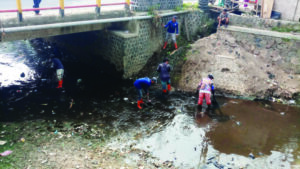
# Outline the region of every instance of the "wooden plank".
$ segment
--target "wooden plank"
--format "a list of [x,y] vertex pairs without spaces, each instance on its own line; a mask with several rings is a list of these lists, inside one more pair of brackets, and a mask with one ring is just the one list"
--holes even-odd
[[262,7],[262,18],[267,18],[268,20],[271,16],[272,10],[273,10],[274,0],[263,0]]

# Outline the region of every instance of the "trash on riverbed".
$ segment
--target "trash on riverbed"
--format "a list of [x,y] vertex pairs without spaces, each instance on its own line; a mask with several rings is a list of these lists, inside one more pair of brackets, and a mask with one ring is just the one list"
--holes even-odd
[[8,150],[2,153],[0,153],[0,156],[8,156],[9,155],[14,151]]
[[296,104],[295,100],[290,100],[289,99],[288,104]]
[[58,132],[59,131],[55,130],[54,134],[58,134]]
[[249,156],[251,159],[255,159],[255,156],[251,153],[250,152]]
[[21,138],[20,141],[24,143],[25,142],[25,138]]
[[285,115],[285,112],[281,112],[280,115],[283,115],[281,116]]
[[239,127],[241,124],[241,122],[240,121],[236,121],[236,123]]
[[52,114],[55,115],[56,114],[52,109]]
[[124,97],[126,98],[123,98],[124,101],[128,101],[128,98]]
[[7,143],[7,141],[1,141],[0,139],[0,145],[3,145]]

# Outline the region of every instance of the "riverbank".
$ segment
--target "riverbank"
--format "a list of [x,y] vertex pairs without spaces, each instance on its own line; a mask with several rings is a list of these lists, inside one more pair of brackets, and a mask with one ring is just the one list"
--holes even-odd
[[[180,65],[181,71],[181,75],[178,84],[178,89],[185,91],[193,92],[201,79],[209,74],[213,74],[215,78],[214,81],[216,88],[217,94],[225,96],[232,96],[261,99],[270,99],[276,101],[285,100],[296,100],[300,91],[300,87],[299,62],[300,64],[298,49],[299,45],[299,41],[277,39],[279,40],[264,40],[264,38],[257,39],[257,37],[248,35],[235,35],[230,32],[222,31],[205,38],[200,39],[191,45],[191,49],[187,51],[184,64]],[[294,101],[289,102],[294,104]]]

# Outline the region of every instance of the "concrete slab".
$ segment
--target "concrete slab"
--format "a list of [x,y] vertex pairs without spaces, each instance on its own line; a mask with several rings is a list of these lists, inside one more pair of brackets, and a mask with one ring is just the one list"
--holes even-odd
[[300,34],[285,33],[281,32],[272,31],[266,30],[257,29],[253,28],[249,28],[236,26],[228,26],[227,28],[221,27],[220,30],[229,31],[234,31],[241,32],[245,33],[254,34],[265,36],[269,36],[273,37],[282,38],[298,40],[300,41]]

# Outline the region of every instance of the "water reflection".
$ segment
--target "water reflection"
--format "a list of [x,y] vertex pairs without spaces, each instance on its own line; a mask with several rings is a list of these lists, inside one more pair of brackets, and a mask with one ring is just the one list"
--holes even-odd
[[[157,157],[163,161],[172,161],[175,166],[179,168],[276,168],[292,168],[292,165],[296,163],[299,146],[299,133],[300,129],[298,123],[300,119],[299,109],[295,108],[286,108],[286,106],[273,104],[267,105],[255,102],[248,101],[228,100],[225,106],[209,111],[202,111],[195,113],[195,117],[185,114],[177,114],[174,118],[163,130],[141,140],[137,147],[147,151],[152,152],[153,156]],[[287,110],[284,116],[279,113],[283,110]]]
[[19,42],[15,42],[1,43],[0,50],[0,87],[6,87],[14,85],[20,85],[35,80],[34,75],[35,77],[35,70],[31,67],[30,66],[28,58],[30,56],[35,55],[34,51],[30,46],[28,41],[17,41]]

